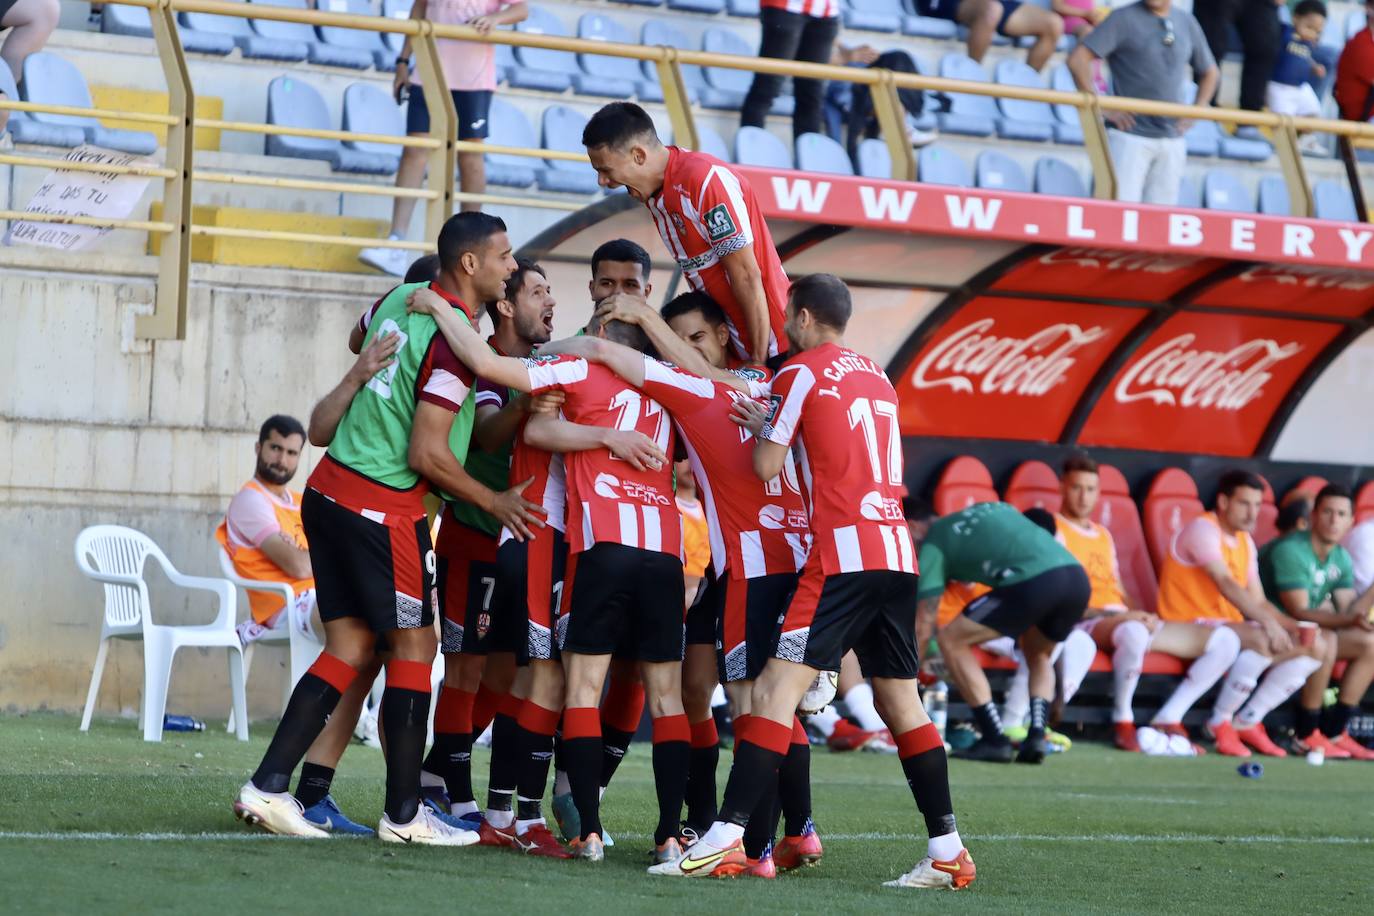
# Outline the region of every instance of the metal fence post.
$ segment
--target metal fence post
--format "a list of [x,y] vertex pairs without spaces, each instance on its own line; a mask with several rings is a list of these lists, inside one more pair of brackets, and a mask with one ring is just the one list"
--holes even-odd
[[1294,217],[1311,217],[1314,211],[1314,201],[1304,165],[1293,118],[1289,115],[1281,115],[1279,126],[1274,129],[1275,150],[1283,172],[1290,202],[1290,215]]
[[664,46],[660,48],[662,55],[654,62],[674,135],[675,144],[686,149],[700,150],[700,143],[691,109],[690,97],[681,72],[677,49]]
[[431,150],[428,157],[428,187],[439,196],[426,203],[425,239],[436,244],[440,229],[453,211],[455,183],[457,124],[457,113],[444,77],[431,21],[417,20],[419,30],[413,45],[420,73],[422,90],[431,118],[430,136],[443,144]]
[[1105,125],[1097,96],[1092,93],[1082,93],[1077,108],[1086,149],[1094,175],[1094,198],[1113,201],[1116,197],[1116,178]]
[[895,180],[917,181],[917,160],[908,135],[904,109],[900,101],[892,70],[876,70],[880,80],[868,87],[881,133],[888,148],[892,165],[891,178]]

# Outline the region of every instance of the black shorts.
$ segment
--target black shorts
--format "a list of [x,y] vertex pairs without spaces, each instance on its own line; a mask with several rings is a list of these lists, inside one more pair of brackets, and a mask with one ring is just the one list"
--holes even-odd
[[719,607],[717,649],[720,679],[726,683],[757,678],[768,660],[776,650],[783,621],[799,578],[795,572],[744,579],[724,578],[714,591]]
[[[457,117],[457,139],[462,140],[481,140],[488,138],[490,107],[493,95],[491,91],[473,91],[451,90]],[[427,134],[430,130],[430,116],[424,94],[420,86],[412,83],[408,92],[408,107],[406,119],[406,133],[411,134]]]
[[681,661],[684,651],[684,583],[682,562],[677,556],[611,543],[599,543],[569,558],[559,628],[559,643],[561,651],[592,655],[629,654],[637,661],[652,662]]
[[441,652],[484,655],[490,652],[515,651],[524,634],[517,624],[515,630],[493,612],[498,577],[496,559],[497,538],[457,521],[446,506],[435,547],[439,601],[443,623],[441,645]]
[[556,637],[559,619],[559,604],[564,585],[567,545],[562,533],[551,526],[538,531],[531,541],[508,540],[497,549],[497,586],[494,615],[502,621],[501,630],[510,629],[525,636],[515,650],[520,664],[530,660],[555,660],[559,657]]
[[697,600],[687,609],[685,627],[685,641],[687,645],[708,645],[715,647],[717,643],[717,633],[720,605],[714,598],[712,593],[718,588],[719,581],[716,577],[713,565],[708,565],[697,594]]
[[1054,642],[1063,642],[1082,618],[1090,598],[1091,586],[1087,574],[1081,566],[1075,564],[1049,570],[1022,582],[997,588],[981,596],[968,604],[963,613],[969,620],[995,630],[1004,635],[1016,638],[1033,626]]
[[386,517],[386,521],[376,521],[345,508],[314,489],[307,486],[300,509],[316,584],[317,605],[323,622],[354,616],[365,620],[375,633],[433,626],[436,601],[435,559],[426,518]]
[[825,576],[815,551],[799,577],[796,590],[788,606],[774,655],[780,659],[801,663],[817,669],[838,672],[842,657],[853,648],[866,677],[915,678],[919,662],[915,634],[917,575],[879,569]]

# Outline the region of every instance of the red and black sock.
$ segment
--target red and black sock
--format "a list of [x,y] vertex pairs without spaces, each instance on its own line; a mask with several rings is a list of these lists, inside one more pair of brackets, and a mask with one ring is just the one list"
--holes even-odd
[[387,740],[387,767],[385,813],[394,824],[406,824],[415,818],[418,809],[420,782],[419,776],[426,738],[431,696],[431,663],[393,658],[386,666],[386,685],[382,700],[382,718]]
[[654,844],[661,844],[678,833],[687,781],[691,750],[691,727],[685,714],[657,717],[653,721],[653,746],[652,759],[655,785],[659,808],[659,819],[655,832]]
[[799,719],[794,717],[791,741],[785,758],[779,767],[778,796],[785,822],[784,827],[786,836],[801,836],[812,815],[810,772],[811,748],[804,728]]
[[591,833],[602,834],[602,829],[599,817],[599,807],[601,783],[600,776],[603,758],[600,711],[593,707],[574,707],[564,710],[562,733],[563,756],[574,802],[578,810],[581,826],[581,839],[586,839]]
[[523,700],[508,693],[500,697],[497,706],[497,712],[492,725],[493,729],[489,770],[487,808],[494,811],[512,810],[512,803],[518,780],[519,742],[517,719],[524,704]]
[[305,761],[302,765],[295,794],[297,801],[307,810],[321,801],[329,794],[336,769]]
[[612,678],[600,712],[600,726],[603,745],[603,755],[600,779],[600,787],[607,787],[629,747],[643,714],[645,699],[643,687],[638,681]]
[[266,792],[285,792],[289,790],[291,774],[321,731],[342,696],[357,675],[355,668],[335,656],[322,652],[294,688],[278,727],[260,764],[252,777],[252,783],[260,790]]
[[776,781],[766,788],[745,826],[743,839],[746,855],[753,859],[759,859],[770,842],[774,839],[779,815],[779,789]]
[[713,717],[690,725],[690,754],[686,794],[687,812],[686,825],[702,835],[715,820],[717,810],[717,795],[716,772],[720,753],[718,731]]
[[474,802],[471,777],[472,713],[476,693],[444,686],[440,691],[434,719],[434,743],[422,769],[443,778],[451,802]]
[[737,727],[737,740],[734,760],[717,819],[746,827],[752,814],[771,785],[776,786],[779,766],[786,756],[791,741],[792,727],[764,718],[751,715],[742,727]]
[[947,759],[943,741],[935,725],[927,724],[900,734],[895,738],[902,767],[918,808],[923,815],[930,838],[955,832],[956,828],[949,788]]
[[[539,804],[545,793],[554,744],[554,735],[560,716],[559,711],[544,708],[528,700],[523,704],[517,719],[517,791],[521,807],[536,812],[527,818],[522,811],[519,816],[522,821],[538,818]],[[526,807],[533,801],[533,808]]]

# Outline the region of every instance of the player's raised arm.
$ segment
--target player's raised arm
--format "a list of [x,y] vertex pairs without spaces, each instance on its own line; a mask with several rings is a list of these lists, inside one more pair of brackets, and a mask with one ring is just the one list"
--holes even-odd
[[497,355],[467,322],[458,316],[444,299],[430,289],[418,288],[409,293],[406,304],[410,311],[431,316],[456,356],[476,375],[496,383],[528,393],[532,387],[530,376],[523,360]]
[[633,430],[615,430],[574,423],[551,413],[540,413],[532,416],[525,429],[524,438],[527,443],[547,451],[562,453],[606,449],[619,458],[630,463],[637,471],[656,470],[667,460],[667,456],[648,436]]
[[399,336],[392,334],[378,336],[362,352],[337,386],[318,402],[311,413],[308,425],[308,437],[311,444],[320,447],[327,447],[332,441],[338,425],[356,393],[376,374],[392,364],[399,344]]
[[693,374],[730,385],[743,393],[749,393],[749,383],[727,369],[714,366],[687,340],[679,336],[662,316],[641,298],[624,295],[613,295],[599,303],[596,316],[606,321],[619,320],[640,327],[663,359]]
[[764,289],[762,275],[754,254],[754,247],[752,243],[721,258],[730,286],[743,313],[749,337],[751,362],[758,365],[765,364],[769,356],[769,342],[771,330],[769,307]]
[[756,476],[766,482],[774,479],[784,470],[789,445],[771,441],[763,435],[769,419],[770,410],[756,401],[749,399],[739,399],[732,407],[731,421],[753,432],[756,441],[753,457],[753,463]]

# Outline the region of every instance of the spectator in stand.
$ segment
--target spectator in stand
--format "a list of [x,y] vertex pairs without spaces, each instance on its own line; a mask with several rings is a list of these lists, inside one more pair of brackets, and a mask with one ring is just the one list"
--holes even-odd
[[1342,119],[1363,122],[1367,122],[1374,111],[1374,34],[1369,23],[1374,22],[1374,0],[1366,0],[1364,8],[1368,19],[1365,27],[1348,40],[1338,60],[1334,92]]
[[[1181,103],[1185,69],[1190,66],[1198,87],[1196,104],[1205,106],[1211,102],[1219,77],[1218,68],[1196,20],[1184,10],[1173,7],[1171,0],[1144,0],[1115,10],[1069,55],[1068,66],[1080,91],[1097,93],[1092,71],[1095,59],[1107,60],[1117,95]],[[1187,153],[1184,135],[1190,122],[1168,117],[1109,112],[1105,116],[1111,127],[1109,137],[1117,175],[1117,200],[1176,206]]]
[[[479,143],[489,135],[489,111],[496,84],[493,46],[489,44],[439,38],[437,44],[444,80],[452,96],[457,116],[457,139]],[[410,17],[450,25],[469,25],[484,36],[498,26],[515,24],[528,17],[528,6],[521,0],[415,0]],[[411,136],[427,136],[430,130],[430,116],[418,74],[410,71],[411,37],[407,36],[397,61],[393,89],[398,105],[408,100],[406,132]],[[460,152],[456,155],[461,193],[478,195],[486,191],[484,158],[481,152]],[[413,255],[403,249],[375,247],[363,249],[358,256],[363,263],[394,276],[403,276]],[[404,147],[396,178],[397,188],[419,188],[424,178],[429,150],[417,147]],[[389,240],[396,241],[406,238],[416,203],[413,197],[396,197],[393,202],[393,212]],[[480,203],[464,200],[460,205],[462,211],[481,210]]]
[[[1374,588],[1356,598],[1352,558],[1339,542],[1350,530],[1353,519],[1353,497],[1348,488],[1333,483],[1320,490],[1312,504],[1310,531],[1293,530],[1268,544],[1260,553],[1260,573],[1267,599],[1297,620],[1316,624],[1331,635],[1332,650],[1303,688],[1293,747],[1299,754],[1320,748],[1327,757],[1374,760],[1374,753],[1351,738],[1345,729],[1374,678],[1374,623],[1367,614],[1374,603]],[[1348,660],[1337,703],[1327,708],[1323,718],[1322,704],[1336,659]]]
[[1265,104],[1273,113],[1309,117],[1320,117],[1321,105],[1313,84],[1326,76],[1326,68],[1314,59],[1320,37],[1325,26],[1327,10],[1322,0],[1302,0],[1293,10],[1291,25],[1282,26],[1279,52],[1265,95]]
[[1343,544],[1352,557],[1354,586],[1357,592],[1363,593],[1374,586],[1374,517],[1354,526]]
[[[42,49],[58,24],[60,9],[58,0],[0,0],[0,32],[10,30],[0,47],[0,61],[8,66],[17,84],[22,84],[24,62],[29,55]],[[0,133],[4,132],[9,116],[9,110],[0,110]]]
[[1031,37],[1036,40],[1027,53],[1027,63],[1038,72],[1048,62],[1065,30],[1064,20],[1056,13],[1024,0],[915,0],[916,12],[923,16],[954,21],[968,28],[967,44],[968,56],[981,63],[996,33],[1011,39]]
[[[1272,76],[1281,46],[1278,7],[1284,5],[1284,0],[1194,0],[1193,13],[1202,29],[1213,58],[1219,63],[1228,52],[1232,27],[1238,32],[1242,47],[1243,59],[1239,97],[1239,108],[1259,112],[1265,105],[1266,88]],[[1246,132],[1258,137],[1257,128],[1249,128]]]
[[1091,33],[1094,27],[1103,20],[1110,11],[1109,7],[1096,7],[1094,0],[1050,0],[1051,9],[1064,20],[1064,33],[1081,40]]
[[[852,160],[856,157],[859,144],[864,139],[878,137],[880,130],[869,86],[835,81],[827,88],[827,104],[841,112],[846,126],[843,141]],[[918,72],[914,61],[908,51],[896,50],[880,53],[869,45],[849,46],[839,43],[831,62],[841,66],[869,67],[911,74]],[[912,118],[919,118],[924,111],[924,93],[919,90],[898,88],[897,94],[905,112]],[[918,129],[907,121],[907,140],[915,147],[925,146],[937,139],[938,131]],[[839,140],[839,133],[831,133]]]
[[[839,0],[760,0],[761,39],[759,57],[817,63],[829,63],[839,30]],[[822,110],[824,83],[818,80],[797,78],[793,80],[794,103],[793,124],[794,138],[809,132],[822,132]],[[764,127],[767,115],[783,84],[784,76],[756,73],[741,110],[741,126]]]

